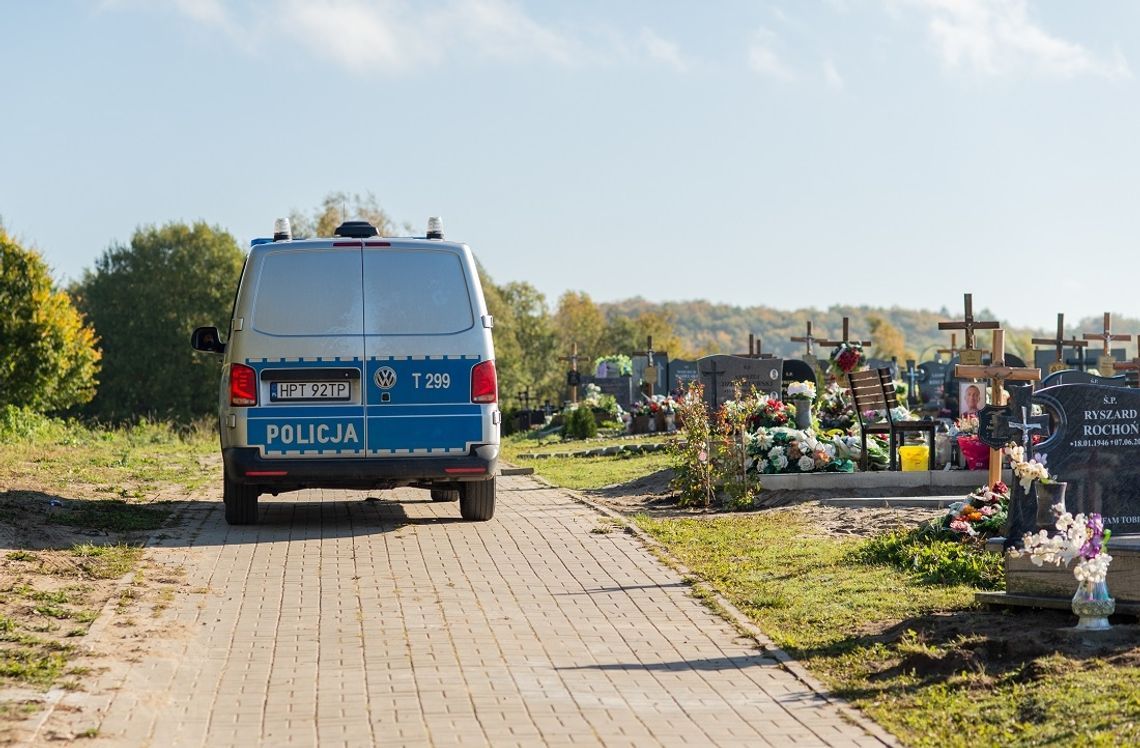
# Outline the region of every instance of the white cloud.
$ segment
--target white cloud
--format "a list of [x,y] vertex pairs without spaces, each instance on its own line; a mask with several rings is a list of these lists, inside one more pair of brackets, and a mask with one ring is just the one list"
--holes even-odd
[[789,81],[795,79],[795,74],[783,61],[775,48],[778,44],[779,40],[775,34],[765,28],[759,28],[754,34],[748,49],[748,65],[752,71],[763,76],[783,81]]
[[683,72],[690,66],[676,44],[645,28],[637,35],[603,28],[586,41],[581,34],[538,21],[516,0],[442,0],[428,4],[411,0],[276,0],[272,3],[234,0],[100,0],[101,8],[120,11],[144,9],[173,11],[202,25],[223,29],[236,42],[248,47],[258,47],[257,40],[286,37],[292,39],[315,55],[353,71],[397,73],[449,63],[465,64],[473,59],[513,63],[542,62],[562,66],[605,65],[632,59],[644,60]]
[[929,31],[945,66],[952,69],[966,69],[978,74],[992,76],[1009,76],[1029,72],[1052,77],[1071,78],[1083,75],[1095,75],[1110,78],[1131,78],[1131,72],[1126,61],[1118,51],[1109,59],[1099,58],[1080,45],[1049,34],[1030,18],[1026,0],[911,0],[929,13]]
[[824,79],[828,87],[834,90],[841,90],[845,87],[845,82],[832,60],[829,58],[824,60],[823,67],[823,71]]
[[677,44],[661,37],[650,28],[643,28],[640,35],[640,45],[650,59],[670,67],[679,72],[688,72],[690,65],[683,57]]

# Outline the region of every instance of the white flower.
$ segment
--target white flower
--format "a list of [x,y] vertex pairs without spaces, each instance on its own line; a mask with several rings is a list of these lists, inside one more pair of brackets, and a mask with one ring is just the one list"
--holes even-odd
[[[788,458],[781,453],[781,454],[774,456],[774,457],[770,455],[770,459],[772,463],[778,470],[782,470],[788,466]],[[775,453],[775,448],[772,453]]]
[[813,470],[815,466],[813,458],[806,455],[799,459],[797,464],[800,471],[805,472],[809,472]]
[[762,430],[756,433],[755,443],[758,447],[765,450],[769,449],[773,443],[772,435],[766,430]]
[[[772,459],[784,456],[784,448],[780,446],[775,446],[770,449],[769,455],[769,459]],[[786,458],[785,463],[786,465]]]
[[802,381],[800,382],[794,382],[788,385],[788,394],[790,398],[805,399],[814,399],[816,396],[816,390],[815,383],[810,381]]
[[769,464],[766,459],[761,459],[756,462],[756,467],[757,471],[762,473],[767,468]]

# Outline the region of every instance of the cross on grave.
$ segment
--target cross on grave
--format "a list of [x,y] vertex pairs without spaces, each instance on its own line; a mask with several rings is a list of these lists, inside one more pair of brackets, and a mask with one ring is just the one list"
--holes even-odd
[[849,329],[849,317],[842,317],[842,337],[838,340],[816,340],[820,345],[825,347],[836,346],[844,344],[858,343],[863,346],[868,346],[872,344],[872,340],[851,340]]
[[957,347],[957,337],[956,333],[951,333],[951,344],[950,348],[942,348],[936,349],[936,354],[948,354],[951,360],[958,354],[959,350]]
[[529,410],[529,404],[531,399],[531,395],[529,392],[529,387],[517,395],[518,400],[523,404],[524,409]]
[[715,359],[709,371],[701,372],[702,377],[707,377],[711,379],[710,383],[712,399],[712,411],[716,412],[719,407],[718,394],[718,379],[721,375],[728,374],[727,370],[718,370]]
[[806,335],[798,337],[794,336],[790,338],[790,342],[800,342],[805,343],[805,353],[809,356],[813,355],[813,345],[817,340],[812,333],[813,322],[809,320],[806,323]]
[[567,382],[571,390],[571,402],[577,403],[578,397],[578,387],[580,383],[580,375],[578,371],[578,361],[585,357],[578,354],[578,346],[576,342],[573,342],[571,354],[557,358],[560,361],[568,361],[571,367],[567,377]]
[[1131,335],[1111,334],[1111,315],[1108,311],[1103,314],[1103,333],[1097,334],[1085,333],[1083,337],[1086,341],[1097,340],[1103,341],[1103,353],[1099,359],[1097,368],[1102,376],[1112,377],[1114,373],[1114,360],[1111,355],[1110,346],[1112,341],[1124,341],[1131,340]]
[[916,367],[916,363],[914,359],[906,359],[906,365],[907,367],[905,376],[908,384],[907,395],[907,403],[908,407],[913,407],[919,400],[918,385],[917,385],[919,373]]
[[[1005,367],[1004,329],[993,329],[992,361],[989,366],[961,364],[955,366],[955,377],[970,379],[988,378],[992,381],[990,402],[995,405],[1003,402],[1003,386],[1006,381],[1036,381],[1041,379],[1040,369],[1025,367]],[[991,446],[989,468],[989,485],[991,486],[1001,479],[1001,464],[1000,451]]]
[[1023,404],[1020,409],[1021,411],[1021,422],[1008,421],[1009,428],[1017,430],[1022,433],[1022,445],[1025,450],[1027,457],[1030,451],[1031,440],[1030,433],[1033,431],[1045,431],[1045,426],[1036,418],[1030,418],[1028,415],[1029,408]]
[[[1032,338],[1031,343],[1035,345],[1054,345],[1056,349],[1056,361],[1049,366],[1050,373],[1067,369],[1068,365],[1064,357],[1064,350],[1066,343],[1064,336],[1064,313],[1057,313],[1057,330],[1055,339],[1039,338]],[[1074,337],[1070,345],[1076,349],[1080,356],[1080,348],[1088,346],[1088,341],[1079,341]]]
[[[1127,362],[1117,363],[1114,364],[1114,370],[1117,370],[1125,372],[1133,371],[1140,372],[1140,356]],[[1140,340],[1140,336],[1138,336],[1138,340]]]
[[938,326],[940,330],[965,330],[965,346],[959,353],[961,364],[967,366],[981,366],[984,351],[978,350],[975,344],[975,331],[982,329],[997,329],[1000,324],[996,321],[979,321],[974,319],[972,305],[972,294],[966,293],[964,297],[964,321],[940,322]]
[[650,334],[647,338],[646,351],[640,352],[647,356],[648,362],[642,376],[645,381],[648,388],[647,394],[651,399],[654,394],[654,386],[657,380],[657,376],[656,367],[654,363],[654,354],[652,337]]

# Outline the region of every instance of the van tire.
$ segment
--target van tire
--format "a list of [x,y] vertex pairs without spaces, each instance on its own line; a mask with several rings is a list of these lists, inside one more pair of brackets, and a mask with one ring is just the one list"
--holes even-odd
[[460,492],[456,489],[450,489],[432,488],[430,491],[432,502],[453,502],[460,500]]
[[256,486],[241,484],[224,477],[223,494],[226,523],[232,525],[242,525],[255,524],[258,520],[258,497],[260,492]]
[[471,521],[486,521],[491,519],[494,514],[496,493],[496,478],[482,481],[468,482],[461,484],[459,501],[461,515],[463,519]]

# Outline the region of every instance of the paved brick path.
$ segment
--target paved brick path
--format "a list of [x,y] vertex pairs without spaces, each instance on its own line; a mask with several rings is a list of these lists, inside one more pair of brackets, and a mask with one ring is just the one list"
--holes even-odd
[[140,650],[99,676],[87,693],[67,694],[39,731],[38,743],[83,727],[97,727],[99,736],[84,745],[497,745],[882,745],[879,740],[844,720],[839,712],[692,598],[677,575],[652,557],[637,539],[620,531],[599,533],[599,515],[559,491],[522,478],[501,478],[498,516],[489,523],[461,523],[457,504],[426,502],[426,491],[397,491],[399,500],[364,500],[368,493],[313,491],[263,499],[263,523],[251,528],[227,528],[216,503],[191,504],[183,531],[147,552],[160,571],[183,569],[184,581],[141,649],[128,629],[113,623],[92,630],[98,645]]

